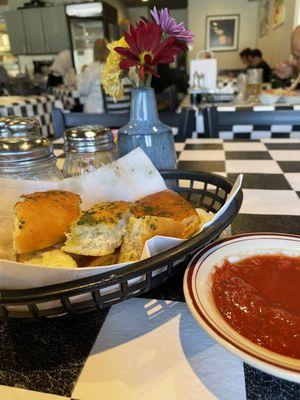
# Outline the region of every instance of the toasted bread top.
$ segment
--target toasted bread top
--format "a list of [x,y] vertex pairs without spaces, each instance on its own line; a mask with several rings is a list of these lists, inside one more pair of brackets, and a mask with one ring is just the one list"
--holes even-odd
[[80,213],[80,206],[81,200],[79,195],[67,191],[53,190],[43,192],[37,192],[22,196],[20,201],[14,206],[15,215],[14,244],[15,250],[18,254],[34,252],[64,241],[64,236],[68,226]]
[[69,214],[73,219],[77,217],[80,211],[80,206],[81,200],[80,196],[71,192],[58,190],[50,190],[43,192],[35,192],[31,194],[21,196],[22,201],[17,202],[14,207],[16,217],[20,220],[20,224],[19,228],[24,230],[27,221],[34,223],[34,219],[41,215],[41,213],[47,213],[48,208],[55,209],[63,209],[67,208]]
[[185,200],[181,195],[171,190],[165,190],[142,198],[136,202],[136,206],[133,212],[136,217],[142,217],[146,215],[153,216],[161,217],[170,218],[176,221],[182,221],[190,217],[194,217],[199,218],[196,212],[190,203]]
[[56,204],[59,206],[63,206],[74,207],[77,211],[80,204],[81,200],[80,196],[74,193],[68,191],[56,190],[49,190],[42,192],[36,192],[29,194],[20,196],[21,200],[15,204],[14,209],[17,215],[21,212],[32,209],[34,207],[38,207],[42,205],[46,207],[48,204],[52,205]]
[[113,226],[118,224],[121,219],[134,207],[133,203],[122,201],[116,201],[112,202],[104,202],[98,203],[92,206],[89,210],[82,212],[79,218],[74,222],[78,225],[93,226],[102,223],[108,226]]

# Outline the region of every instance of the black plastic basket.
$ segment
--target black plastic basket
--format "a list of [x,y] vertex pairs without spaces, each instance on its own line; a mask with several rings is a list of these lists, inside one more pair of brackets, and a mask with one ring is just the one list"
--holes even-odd
[[[111,272],[107,272],[83,279],[31,289],[13,290],[0,290],[0,318],[32,318],[55,317],[67,314],[77,314],[103,308],[141,294],[165,282],[167,278],[177,270],[177,266],[182,262],[188,262],[195,252],[219,236],[231,223],[237,215],[241,205],[243,196],[241,189],[236,197],[219,220],[207,229],[182,243],[151,258],[122,267]],[[209,173],[174,170],[161,172],[168,187],[180,193],[196,207],[202,208],[208,211],[217,212],[224,203],[232,187],[232,183],[225,178]]]

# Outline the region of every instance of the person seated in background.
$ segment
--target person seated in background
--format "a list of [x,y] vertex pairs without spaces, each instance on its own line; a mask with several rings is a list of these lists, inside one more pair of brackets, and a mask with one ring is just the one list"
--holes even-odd
[[101,88],[101,72],[104,66],[105,61],[108,54],[107,43],[107,39],[100,38],[95,41],[94,46],[94,61],[92,65],[85,67],[84,71],[78,76],[77,81],[77,87],[79,92],[81,96],[86,96],[87,98],[84,104],[84,112],[89,113],[104,113],[104,105],[103,96]]
[[262,69],[263,71],[263,82],[270,82],[270,80],[272,72],[270,66],[263,60],[263,56],[261,51],[258,49],[253,49],[255,50],[251,50],[251,58],[250,67],[253,68],[258,69]]
[[273,74],[274,78],[274,87],[283,87],[290,86],[292,78],[296,77],[300,72],[300,25],[294,29],[291,38],[291,50],[292,60],[284,60],[280,62],[275,66]]
[[50,89],[51,88],[59,86],[64,83],[63,77],[64,79],[70,71],[71,70],[73,70],[73,66],[71,54],[70,50],[66,49],[66,50],[61,51],[56,57],[53,63],[50,68],[50,72],[48,76],[48,80],[47,85]]
[[251,61],[251,57],[252,52],[250,48],[246,48],[239,53],[239,55],[243,65],[244,65],[246,70],[250,67]]

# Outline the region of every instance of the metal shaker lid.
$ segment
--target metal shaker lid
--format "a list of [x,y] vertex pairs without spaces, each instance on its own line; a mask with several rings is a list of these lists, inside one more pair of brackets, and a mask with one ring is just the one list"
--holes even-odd
[[34,167],[38,166],[43,163],[48,162],[56,158],[53,151],[53,144],[46,138],[39,137],[23,138],[4,138],[0,140],[0,171],[11,172],[19,171],[23,168]]
[[36,118],[30,117],[6,116],[2,116],[0,119],[0,139],[4,138],[15,137],[24,137],[41,136],[41,127],[39,122]]
[[103,126],[97,125],[91,125],[85,126],[74,127],[67,130],[64,134],[64,152],[85,153],[91,153],[101,151],[105,151],[110,150],[114,148],[114,143],[112,131],[108,128]]

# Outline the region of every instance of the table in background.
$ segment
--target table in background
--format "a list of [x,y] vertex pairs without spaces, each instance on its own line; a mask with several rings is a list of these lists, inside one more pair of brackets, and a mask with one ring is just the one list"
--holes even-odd
[[[239,214],[232,225],[232,234],[260,231],[300,233],[300,140],[292,139],[285,140],[273,139],[247,141],[224,141],[220,139],[190,139],[183,143],[176,143],[179,169],[197,170],[215,172],[234,180],[240,172],[244,174],[243,192],[244,200]],[[112,311],[105,310],[88,315],[36,322],[9,321],[0,323],[1,338],[0,343],[1,366],[0,375],[0,384],[14,386],[71,397],[76,382],[84,365],[97,355],[91,353],[92,346],[100,331],[104,320],[109,321]],[[295,384],[272,377],[245,365],[244,368],[247,399],[280,400],[295,400],[300,398],[300,386]],[[153,299],[184,301],[182,290],[182,270],[159,287],[146,294]],[[63,163],[62,139],[55,143],[55,151],[60,163]],[[92,385],[91,390],[95,392],[97,386],[91,378],[88,382]],[[30,393],[30,400],[40,399]],[[178,394],[177,400],[186,400],[183,396]],[[132,360],[143,365],[142,359]],[[10,394],[10,389],[6,387],[6,392]],[[160,349],[162,357],[164,349]],[[107,392],[105,398],[110,398]],[[241,392],[241,399],[245,396]],[[156,398],[160,400],[159,393]],[[98,390],[102,387],[99,383]]]
[[62,103],[55,96],[51,95],[33,95],[29,96],[0,96],[0,116],[6,116],[13,115],[27,117],[34,117],[38,119],[41,125],[42,134],[44,137],[53,136],[54,134],[54,129],[52,123],[52,117],[51,112],[54,107],[63,108]]

